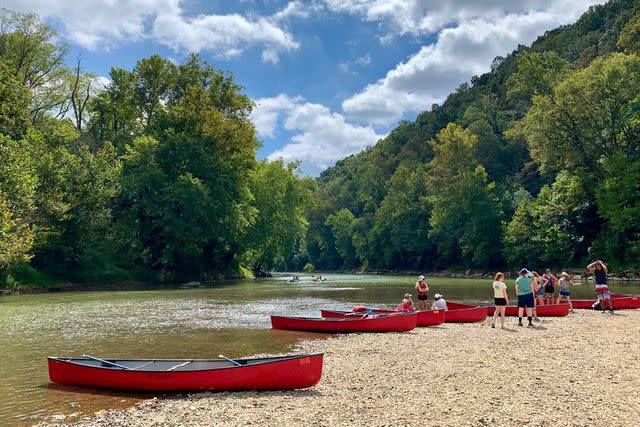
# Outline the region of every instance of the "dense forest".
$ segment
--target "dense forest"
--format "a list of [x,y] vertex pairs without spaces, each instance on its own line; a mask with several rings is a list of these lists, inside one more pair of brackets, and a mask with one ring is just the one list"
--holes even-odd
[[417,270],[532,266],[579,267],[586,265],[586,259],[601,258],[619,270],[640,267],[640,56],[640,4],[634,0],[613,0],[605,5],[592,7],[577,23],[547,32],[529,47],[522,46],[506,57],[494,58],[490,72],[461,85],[442,103],[421,114],[412,122],[404,121],[375,146],[343,160],[321,174],[313,206],[307,214],[309,225],[303,250],[297,254],[298,266],[308,262],[320,269],[356,269]]
[[179,66],[156,55],[139,61],[133,70],[111,68],[109,83],[102,88],[96,76],[82,71],[79,59],[75,67],[67,66],[68,48],[56,33],[32,14],[19,14],[4,10],[0,19],[0,278],[6,285],[51,283],[61,279],[87,283],[117,282],[131,279],[172,281],[192,279],[209,279],[242,272],[243,265],[260,272],[268,270],[294,250],[306,228],[305,211],[317,186],[311,178],[299,178],[298,164],[256,161],[257,142],[255,128],[248,117],[254,105],[230,75],[220,72],[194,54]]
[[601,258],[618,270],[640,267],[640,5],[634,0],[613,0],[605,5],[592,7],[577,23],[548,32],[531,45],[494,60],[490,72],[462,84],[442,103],[421,114],[412,122],[404,121],[374,146],[338,162],[315,180],[301,177],[298,165],[256,160],[259,142],[249,116],[254,105],[230,74],[221,72],[195,54],[179,65],[158,56],[141,59],[132,70],[112,68],[106,85],[71,59],[59,35],[34,15],[1,11],[0,27],[0,281],[6,286],[52,283],[61,280],[89,283],[112,283],[133,279],[151,281],[205,280],[242,272],[245,267],[258,272],[275,269],[338,270],[364,269],[409,270],[515,268],[522,265],[567,267],[584,265],[587,259]]

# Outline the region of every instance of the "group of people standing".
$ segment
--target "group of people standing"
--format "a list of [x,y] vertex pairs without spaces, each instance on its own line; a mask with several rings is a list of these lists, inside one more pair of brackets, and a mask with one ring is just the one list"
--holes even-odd
[[[570,287],[574,285],[569,274],[563,271],[558,279],[548,268],[543,275],[522,268],[515,282],[515,291],[518,301],[518,326],[523,326],[523,316],[525,309],[529,327],[533,326],[533,319],[537,320],[536,306],[558,304],[565,300],[569,305],[570,311],[574,312],[570,298],[571,292]],[[597,260],[587,266],[587,270],[594,274],[596,297],[604,313],[605,307],[605,302],[608,301],[609,311],[614,314],[607,282],[608,268],[601,260]],[[496,319],[500,316],[501,326],[504,329],[504,324],[506,307],[509,303],[506,284],[504,282],[504,273],[498,272],[492,285],[494,292],[494,300],[496,308],[491,326],[495,328]],[[554,299],[555,288],[559,288],[559,295]]]

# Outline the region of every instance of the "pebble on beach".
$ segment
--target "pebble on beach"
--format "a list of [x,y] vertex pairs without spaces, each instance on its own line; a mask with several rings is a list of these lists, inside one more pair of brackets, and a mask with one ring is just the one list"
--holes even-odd
[[209,393],[184,395],[152,400],[129,410],[111,410],[80,421],[79,426],[154,426],[191,425],[206,426],[233,425],[396,426],[400,425],[477,426],[489,425],[568,426],[606,425],[627,426],[640,424],[640,310],[617,311],[615,315],[583,310],[564,318],[546,318],[534,328],[516,327],[517,319],[507,317],[507,330],[489,328],[489,321],[473,324],[445,324],[438,327],[422,328],[406,333],[339,335],[330,340],[305,342],[300,351],[325,351],[324,373],[319,384],[311,389],[271,392]]

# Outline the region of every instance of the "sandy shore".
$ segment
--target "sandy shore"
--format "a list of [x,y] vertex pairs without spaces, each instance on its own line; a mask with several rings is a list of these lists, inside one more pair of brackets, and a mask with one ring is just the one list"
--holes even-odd
[[640,425],[640,311],[619,311],[614,315],[588,311],[580,311],[565,318],[546,318],[534,328],[518,328],[514,318],[507,318],[508,329],[490,329],[489,324],[446,324],[440,327],[417,329],[409,333],[341,335],[329,340],[304,343],[303,351],[325,351],[324,378],[312,389],[283,392],[203,393],[162,400],[153,400],[130,410],[103,412],[80,421],[81,426],[269,425],[370,426],[428,425],[441,426],[511,425],[528,426],[559,425],[580,426],[591,425]]

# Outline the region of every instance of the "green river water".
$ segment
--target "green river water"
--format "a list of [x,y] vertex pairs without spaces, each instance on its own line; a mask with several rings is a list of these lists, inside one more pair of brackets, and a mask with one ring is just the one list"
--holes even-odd
[[[405,292],[414,293],[415,277],[328,274],[324,283],[314,283],[308,275],[295,283],[288,283],[288,276],[225,283],[205,288],[107,292],[72,292],[0,297],[0,425],[25,425],[55,420],[55,415],[77,414],[66,420],[71,422],[82,415],[102,409],[127,407],[149,396],[137,394],[57,386],[49,383],[46,356],[79,356],[83,353],[101,357],[138,358],[216,358],[220,353],[234,358],[258,354],[287,352],[304,339],[322,339],[328,335],[271,330],[269,314],[318,316],[321,308],[346,309],[356,304],[391,306],[399,304]],[[434,278],[428,280],[433,294],[438,291],[447,299],[465,302],[489,303],[492,299],[491,280]],[[586,283],[573,289],[573,298],[592,298],[594,288]],[[612,290],[623,293],[640,293],[640,283],[613,285]]]

